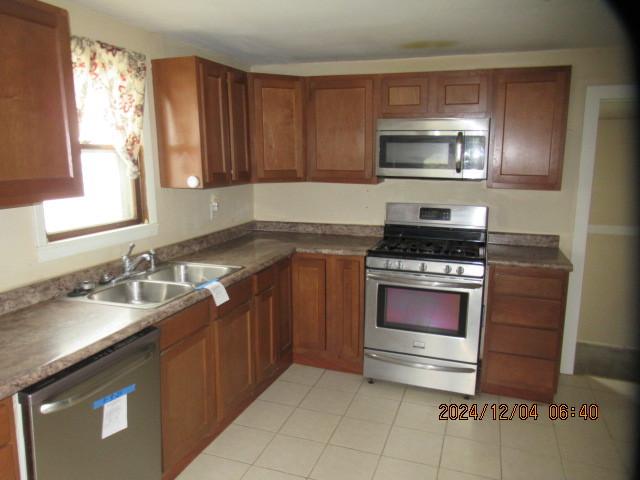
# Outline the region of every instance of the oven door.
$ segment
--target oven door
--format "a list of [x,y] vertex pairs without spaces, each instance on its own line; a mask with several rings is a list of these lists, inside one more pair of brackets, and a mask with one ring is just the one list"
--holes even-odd
[[377,176],[453,179],[486,179],[486,167],[488,132],[484,131],[377,131],[376,172]]
[[397,272],[392,272],[368,269],[366,281],[365,332],[365,348],[432,358],[477,364],[478,356],[482,303],[483,280]]

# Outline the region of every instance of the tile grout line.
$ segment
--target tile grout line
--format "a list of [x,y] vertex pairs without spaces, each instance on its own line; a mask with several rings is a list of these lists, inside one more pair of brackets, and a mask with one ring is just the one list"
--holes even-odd
[[[309,472],[306,476],[307,479],[313,479],[312,475],[320,460],[324,454],[330,444],[331,439],[335,433],[335,432],[345,416],[344,414],[340,415],[340,419],[334,430],[329,438],[326,442],[320,454],[314,463]],[[345,410],[345,415],[353,402],[360,388],[359,386],[351,399]],[[318,383],[322,377],[327,370],[325,368],[325,372],[318,378]]]
[[388,431],[380,453],[378,457],[377,463],[371,478],[374,479],[377,472],[382,458],[392,431],[395,425],[396,420],[407,390],[406,385],[403,389],[402,394],[399,401],[392,421]]
[[[293,405],[293,408],[289,415],[286,417],[276,432],[270,432],[274,434],[269,442],[265,446],[262,450],[259,455],[257,455],[252,465],[261,468],[265,468],[255,464],[258,460],[275,439],[282,429],[287,422],[291,417],[298,407]],[[313,388],[313,386],[311,386],[308,391],[298,404],[298,405],[302,403],[306,397]],[[269,469],[283,473],[289,474],[291,473],[273,469]],[[321,374],[313,385],[315,385],[321,376],[324,375],[324,370],[322,374]],[[268,402],[273,403],[280,405],[284,405],[276,402]],[[253,404],[259,397],[252,402]],[[287,369],[291,368],[291,365]],[[290,404],[285,406],[291,406]],[[290,383],[295,383],[293,382],[287,382]],[[261,401],[266,401],[265,399]],[[292,437],[287,436],[290,438]],[[293,437],[296,438],[298,437]],[[307,476],[303,477],[304,478]]]

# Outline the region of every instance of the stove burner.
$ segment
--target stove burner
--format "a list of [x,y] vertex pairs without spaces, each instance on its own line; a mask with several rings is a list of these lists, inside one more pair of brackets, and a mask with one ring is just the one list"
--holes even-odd
[[432,256],[453,258],[482,259],[482,252],[480,246],[469,242],[454,241],[450,240],[416,239],[408,239],[386,238],[381,241],[372,251],[378,253],[388,253],[411,257],[427,257]]

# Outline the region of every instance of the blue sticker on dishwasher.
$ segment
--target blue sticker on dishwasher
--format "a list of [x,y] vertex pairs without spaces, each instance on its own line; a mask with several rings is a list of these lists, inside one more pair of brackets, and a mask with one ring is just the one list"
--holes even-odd
[[122,389],[112,393],[93,402],[93,410],[101,408],[106,404],[124,395],[132,393],[136,390],[136,384],[132,384]]

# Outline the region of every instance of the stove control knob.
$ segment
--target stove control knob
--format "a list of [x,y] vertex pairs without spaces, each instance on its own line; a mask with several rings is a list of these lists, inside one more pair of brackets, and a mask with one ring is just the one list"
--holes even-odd
[[426,272],[428,267],[426,262],[422,262],[420,265],[420,271],[422,272]]
[[458,275],[462,275],[464,272],[464,268],[462,266],[458,266],[456,270],[456,272]]
[[391,267],[391,262],[390,260],[386,260],[384,264],[384,267],[388,269]]
[[403,269],[403,265],[402,261],[398,261],[397,264],[397,268],[398,270],[402,270]]
[[452,269],[450,265],[445,265],[444,269],[444,273],[447,274],[451,273]]

